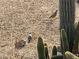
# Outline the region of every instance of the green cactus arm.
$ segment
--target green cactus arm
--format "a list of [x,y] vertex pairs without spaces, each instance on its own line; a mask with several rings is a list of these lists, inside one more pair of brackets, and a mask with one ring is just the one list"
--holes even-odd
[[56,46],[53,46],[52,52],[52,56],[55,55],[57,55],[57,50]]
[[67,35],[64,29],[61,29],[61,41],[62,47],[61,45],[62,49],[62,52],[64,55],[65,51],[69,51],[69,45],[67,37]]
[[46,59],[51,59],[49,58],[48,47],[46,43],[44,43],[45,55]]
[[45,56],[45,52],[43,43],[43,39],[40,37],[39,36],[37,45],[38,55],[39,59],[46,59]]
[[68,51],[66,51],[65,54],[66,58],[69,59],[79,59],[79,57],[75,56],[75,55]]

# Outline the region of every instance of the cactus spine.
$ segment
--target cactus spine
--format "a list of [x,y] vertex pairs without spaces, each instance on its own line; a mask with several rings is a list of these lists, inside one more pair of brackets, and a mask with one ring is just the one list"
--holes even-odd
[[43,41],[41,37],[40,38],[39,36],[37,45],[38,55],[39,59],[46,59],[45,56],[45,52],[44,48]]
[[[59,4],[60,16],[60,29],[64,29],[66,31],[68,39],[69,45],[69,50],[72,51],[74,38],[74,28],[75,14],[75,0],[59,0]],[[61,38],[61,37],[60,36],[60,38]]]
[[67,51],[69,51],[69,46],[68,42],[67,35],[64,29],[61,29],[61,45],[63,57],[63,59],[67,59],[65,58],[65,54],[63,54]]

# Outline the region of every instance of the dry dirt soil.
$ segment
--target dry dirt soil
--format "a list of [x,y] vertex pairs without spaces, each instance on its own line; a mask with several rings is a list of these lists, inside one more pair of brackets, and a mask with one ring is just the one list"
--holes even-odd
[[[49,18],[59,7],[58,0],[0,0],[0,59],[38,59],[37,44],[37,39],[40,35],[43,39],[45,43],[46,42],[48,44],[48,48],[50,53],[49,55],[51,56],[51,49],[54,45],[59,46],[60,44],[59,36],[60,37],[59,33],[60,35],[59,30],[59,10],[57,13],[56,17],[54,18]],[[27,42],[28,33],[31,32],[33,37],[33,38],[30,44],[26,43],[26,45],[21,49],[16,49],[15,47],[15,43],[20,40],[26,40]],[[76,5],[76,20],[77,18],[76,22],[77,22],[79,18],[78,19],[79,15],[79,6],[77,3]]]

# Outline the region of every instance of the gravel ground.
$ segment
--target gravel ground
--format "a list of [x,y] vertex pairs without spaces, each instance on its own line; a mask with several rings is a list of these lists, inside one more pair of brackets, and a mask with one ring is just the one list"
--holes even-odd
[[[59,10],[57,13],[56,17],[52,18],[48,18],[57,10],[58,10],[58,5],[59,7],[58,0],[0,0],[0,59],[38,59],[37,46],[37,39],[40,35],[43,38],[44,42],[48,44],[49,51],[50,53],[49,55],[51,56],[51,49],[54,45],[58,46],[60,45],[59,36],[60,38],[59,31]],[[30,44],[26,43],[26,45],[21,49],[17,49],[15,48],[15,44],[16,42],[22,40],[26,40],[27,42],[28,33],[31,32],[33,37],[33,38]],[[77,18],[76,22],[78,21],[79,13],[78,8],[79,10],[79,7],[77,3],[76,5],[76,20]]]

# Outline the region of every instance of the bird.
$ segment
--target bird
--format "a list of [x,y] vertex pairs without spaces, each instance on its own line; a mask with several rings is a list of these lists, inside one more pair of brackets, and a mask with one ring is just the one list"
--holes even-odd
[[57,13],[58,10],[57,10],[48,18],[52,18],[56,17]]
[[29,44],[32,39],[32,34],[30,32],[28,38],[28,42]]
[[22,40],[19,41],[15,43],[15,48],[19,49],[23,48],[26,44],[26,41]]

